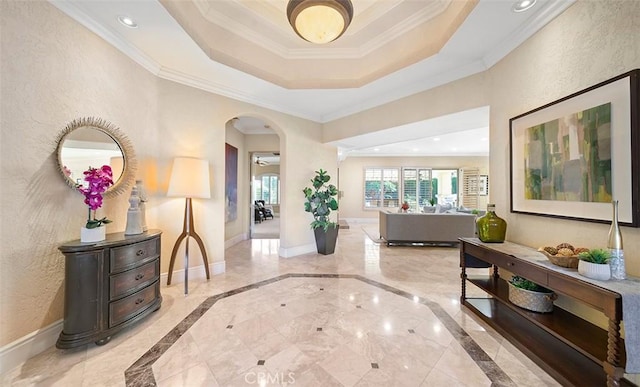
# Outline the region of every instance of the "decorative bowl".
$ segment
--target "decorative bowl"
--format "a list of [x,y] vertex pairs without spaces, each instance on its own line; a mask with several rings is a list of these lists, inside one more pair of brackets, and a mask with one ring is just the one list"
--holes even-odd
[[574,268],[574,269],[578,268],[579,259],[577,255],[568,256],[556,255],[552,255],[542,249],[538,250],[538,251],[545,255],[552,264],[563,267],[568,268]]

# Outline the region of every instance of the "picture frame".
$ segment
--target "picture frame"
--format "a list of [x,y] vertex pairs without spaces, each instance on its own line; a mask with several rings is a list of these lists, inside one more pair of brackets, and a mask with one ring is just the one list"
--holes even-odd
[[619,200],[618,220],[622,226],[640,227],[640,124],[639,119],[640,69],[635,69],[517,116],[509,119],[510,141],[510,212],[523,214],[593,222],[608,223],[612,221],[612,200]]
[[237,193],[238,183],[238,149],[230,144],[225,143],[225,213],[226,211],[225,220],[225,224],[236,220],[238,211],[238,197]]
[[488,175],[480,175],[479,178],[478,188],[478,192],[479,196],[487,196],[489,191],[488,184],[489,184]]

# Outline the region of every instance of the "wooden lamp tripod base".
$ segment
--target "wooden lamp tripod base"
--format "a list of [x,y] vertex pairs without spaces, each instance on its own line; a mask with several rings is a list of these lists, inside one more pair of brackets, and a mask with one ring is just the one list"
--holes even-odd
[[178,238],[173,248],[170,261],[167,281],[167,285],[170,285],[177,252],[181,242],[186,238],[185,253],[185,294],[188,294],[188,281],[189,259],[189,237],[193,237],[196,241],[200,249],[203,258],[207,280],[210,279],[209,267],[208,260],[204,244],[200,236],[194,230],[192,205],[191,198],[187,196],[185,207],[185,214],[182,232]]

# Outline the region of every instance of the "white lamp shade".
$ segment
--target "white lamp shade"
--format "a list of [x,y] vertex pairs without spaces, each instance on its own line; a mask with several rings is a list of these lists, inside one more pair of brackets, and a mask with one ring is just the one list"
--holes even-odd
[[174,159],[167,196],[172,197],[199,198],[210,198],[210,189],[209,164],[207,160],[180,157]]

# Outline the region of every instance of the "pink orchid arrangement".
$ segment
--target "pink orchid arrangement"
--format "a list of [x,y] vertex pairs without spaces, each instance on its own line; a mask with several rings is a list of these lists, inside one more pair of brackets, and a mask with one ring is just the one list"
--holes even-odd
[[113,184],[111,167],[107,165],[103,165],[100,169],[89,167],[89,170],[83,172],[84,176],[84,180],[89,183],[87,187],[80,185],[77,188],[85,197],[84,203],[89,206],[89,213],[87,222],[85,227],[89,229],[96,228],[112,222],[105,217],[101,219],[96,219],[95,215],[98,208],[102,207],[103,199],[102,194]]

